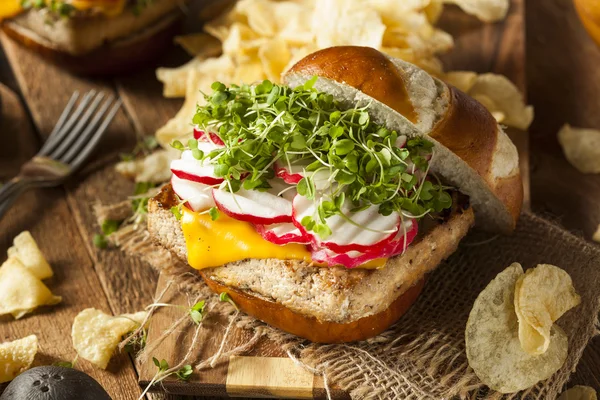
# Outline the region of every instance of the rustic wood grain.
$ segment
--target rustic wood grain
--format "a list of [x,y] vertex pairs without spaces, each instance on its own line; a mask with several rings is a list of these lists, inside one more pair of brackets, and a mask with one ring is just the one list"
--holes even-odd
[[[99,251],[92,245],[92,236],[99,231],[92,208],[95,203],[113,203],[126,198],[133,190],[132,183],[119,176],[108,163],[116,160],[116,154],[131,149],[137,141],[136,134],[126,113],[123,108],[115,118],[96,152],[95,164],[67,185],[68,201],[87,249],[91,256],[105,292],[109,294],[111,309],[118,314],[136,311],[146,306],[151,300],[156,277],[152,269],[138,260],[126,256],[117,250],[107,251]],[[42,138],[48,135],[71,95],[76,89],[83,93],[94,88],[116,96],[115,85],[110,81],[93,81],[74,76],[52,65],[40,61],[39,57],[2,36],[1,40],[28,105],[35,125]],[[61,84],[49,84],[57,81]]]
[[[600,222],[600,175],[589,175],[581,174],[567,162],[557,141],[556,133],[565,122],[576,126],[600,129],[600,48],[589,38],[578,19],[571,0],[538,1],[530,0],[527,4],[527,87],[530,102],[534,104],[536,117],[531,128],[531,158],[532,202],[533,210],[560,219],[560,223],[589,240]],[[587,348],[569,385],[579,384],[592,386],[600,391],[600,340],[597,336]]]
[[[76,356],[71,341],[71,324],[77,313],[85,308],[94,307],[110,313],[108,301],[101,287],[92,262],[84,247],[83,242],[65,198],[65,191],[61,188],[35,190],[28,192],[19,199],[19,205],[13,208],[0,222],[0,260],[4,262],[7,248],[11,245],[12,238],[24,230],[30,230],[55,272],[55,276],[45,282],[52,292],[63,297],[63,301],[57,306],[42,308],[18,321],[9,316],[0,317],[0,341],[10,341],[32,334],[38,335],[40,346],[34,365],[49,365],[57,361],[70,361]],[[17,96],[0,83],[0,93],[3,103],[3,114],[0,123],[0,180],[7,179],[17,172],[18,166],[32,156],[38,147],[38,141]],[[106,372],[94,367],[85,360],[78,360],[77,368],[89,374],[101,383],[114,399],[137,399],[136,373],[124,353],[113,360]]]

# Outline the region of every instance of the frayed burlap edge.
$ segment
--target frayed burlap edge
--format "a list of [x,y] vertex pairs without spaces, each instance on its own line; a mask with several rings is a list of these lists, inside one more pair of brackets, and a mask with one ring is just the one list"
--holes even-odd
[[[600,308],[596,283],[600,281],[600,253],[599,249],[546,220],[526,212],[522,217],[516,232],[510,237],[491,236],[475,231],[464,240],[458,251],[445,262],[432,274],[420,299],[398,323],[379,336],[366,341],[342,345],[321,345],[311,343],[268,326],[251,317],[232,312],[232,308],[218,299],[188,266],[163,248],[154,244],[144,226],[125,224],[109,239],[130,255],[142,258],[155,268],[172,277],[174,284],[193,297],[200,295],[205,296],[213,311],[229,314],[230,324],[254,332],[249,344],[231,349],[223,341],[222,352],[207,360],[195,360],[197,369],[207,368],[222,360],[251,350],[253,344],[264,336],[279,344],[289,357],[312,372],[323,376],[326,383],[331,383],[350,394],[353,399],[446,399],[453,398],[476,399],[554,399],[562,390],[570,375],[574,371],[588,341],[598,333],[598,312]],[[474,299],[493,277],[513,261],[521,262],[526,269],[541,263],[555,264],[569,272],[582,299],[582,305],[566,314],[559,323],[569,335],[569,355],[563,367],[550,378],[523,392],[505,395],[491,391],[482,384],[468,365],[464,348],[464,326]],[[106,220],[106,208],[101,207],[96,209]]]

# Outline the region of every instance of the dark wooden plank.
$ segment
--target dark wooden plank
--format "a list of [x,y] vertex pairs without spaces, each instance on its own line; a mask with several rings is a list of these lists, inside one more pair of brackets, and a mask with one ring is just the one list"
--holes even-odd
[[[65,198],[65,192],[62,188],[34,190],[23,195],[18,204],[0,222],[0,260],[4,261],[7,248],[11,245],[12,238],[24,230],[30,230],[55,272],[55,276],[45,282],[54,293],[63,297],[62,303],[56,306],[44,308],[18,321],[8,316],[0,317],[0,341],[14,340],[35,333],[40,341],[40,349],[34,365],[48,365],[57,361],[71,360],[76,356],[71,341],[71,324],[78,312],[85,308],[94,307],[110,312],[109,304],[94,270],[93,263],[84,248],[83,242]],[[37,148],[37,141],[26,114],[16,95],[0,84],[0,92],[3,102],[3,117],[0,123],[0,179],[7,179],[18,171],[18,166],[32,156]],[[112,361],[107,371],[100,370],[84,360],[78,362],[77,367],[98,380],[114,399],[134,399],[138,398],[138,392],[135,372],[127,356],[123,353]]]
[[[557,218],[567,228],[581,234],[589,240],[600,222],[600,175],[585,175],[580,173],[565,160],[555,135],[564,123],[585,127],[600,129],[600,114],[597,109],[600,101],[600,48],[589,38],[578,19],[573,4],[570,0],[559,0],[548,2],[531,0],[526,3],[527,27],[527,88],[530,100],[535,107],[536,117],[531,128],[532,190],[532,210]],[[596,337],[587,348],[570,384],[590,385],[600,391],[600,342]]]

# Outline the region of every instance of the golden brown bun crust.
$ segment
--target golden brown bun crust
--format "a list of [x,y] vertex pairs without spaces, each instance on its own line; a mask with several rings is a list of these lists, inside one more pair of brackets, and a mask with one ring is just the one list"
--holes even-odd
[[384,311],[377,314],[362,318],[350,323],[344,323],[322,322],[313,317],[306,316],[292,311],[288,308],[277,303],[249,295],[241,291],[218,283],[206,277],[201,270],[200,274],[211,289],[216,293],[227,292],[236,304],[246,313],[257,318],[270,325],[317,343],[343,343],[364,340],[377,335],[384,331],[406,313],[419,296],[424,285],[424,278],[401,295]]
[[140,40],[135,40],[123,45],[115,46],[108,44],[90,53],[79,56],[75,56],[63,51],[48,46],[35,40],[33,37],[22,34],[19,30],[13,28],[13,23],[7,21],[2,24],[2,30],[6,35],[25,47],[52,62],[78,75],[99,76],[114,75],[132,72],[141,68],[145,68],[168,48],[172,45],[173,37],[180,32],[180,19],[175,19],[172,23],[153,33],[144,37]]
[[403,115],[412,122],[416,122],[417,117],[411,100],[406,89],[404,79],[390,60],[377,50],[368,47],[346,46],[339,46],[318,51],[307,56],[292,67],[289,72],[298,72],[306,74],[319,76],[349,85],[378,100]]
[[493,158],[498,138],[498,125],[495,119],[483,105],[461,91],[452,86],[448,86],[449,92],[449,107],[444,117],[434,127],[429,135],[456,154],[480,175],[493,190],[495,194],[506,206],[513,218],[514,227],[520,214],[523,198],[523,187],[520,172],[508,178],[498,179],[494,178],[490,172],[490,162]]
[[[455,88],[442,83],[447,89],[448,106],[431,131],[425,133],[461,158],[468,165],[484,180],[495,196],[502,201],[513,220],[511,231],[515,227],[521,208],[523,196],[523,188],[519,172],[506,178],[496,177],[492,170],[493,159],[498,156],[498,135],[504,135],[494,118],[484,106],[464,93]],[[414,108],[406,115],[398,104],[416,104],[407,90],[405,72],[398,68],[382,53],[372,48],[351,46],[341,46],[320,50],[302,59],[289,70],[288,74],[315,75],[348,85],[385,104],[414,122]]]

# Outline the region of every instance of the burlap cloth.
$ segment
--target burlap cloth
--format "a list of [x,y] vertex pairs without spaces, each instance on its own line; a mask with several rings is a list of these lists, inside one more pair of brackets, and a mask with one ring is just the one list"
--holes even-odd
[[[343,345],[320,345],[301,340],[248,317],[238,319],[238,326],[257,331],[257,336],[266,335],[282,345],[289,354],[325,376],[327,381],[349,392],[353,399],[448,399],[452,398],[481,399],[517,398],[524,399],[555,399],[576,367],[588,342],[597,333],[600,291],[600,247],[586,242],[549,221],[529,213],[524,213],[513,236],[496,236],[474,231],[463,240],[458,250],[431,274],[420,298],[400,321],[381,335],[367,341]],[[563,316],[558,323],[569,336],[569,354],[564,366],[549,379],[524,392],[511,395],[502,395],[486,388],[468,365],[465,350],[464,332],[467,319],[475,298],[492,279],[513,262],[520,262],[525,269],[544,263],[557,265],[569,273],[582,300],[580,305]],[[144,243],[148,244],[146,234],[130,236],[129,245],[124,247],[151,260],[155,256]],[[198,292],[206,291],[203,283],[195,283]],[[177,267],[169,272],[179,275]]]

